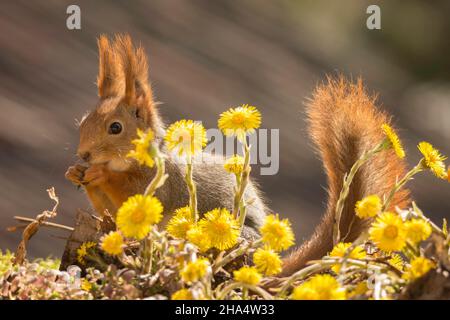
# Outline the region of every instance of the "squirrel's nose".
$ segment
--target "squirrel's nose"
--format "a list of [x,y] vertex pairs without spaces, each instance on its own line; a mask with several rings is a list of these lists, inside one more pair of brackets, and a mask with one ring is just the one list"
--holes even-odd
[[91,156],[92,155],[88,152],[82,152],[84,153],[79,153],[78,156],[82,159],[87,162],[90,160]]

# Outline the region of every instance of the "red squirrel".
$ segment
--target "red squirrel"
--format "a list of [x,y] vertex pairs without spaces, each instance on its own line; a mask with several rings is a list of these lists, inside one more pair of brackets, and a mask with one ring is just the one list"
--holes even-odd
[[[173,160],[164,145],[163,138],[165,131],[148,78],[148,64],[146,55],[142,47],[135,47],[128,35],[117,35],[112,42],[104,35],[98,39],[99,57],[98,92],[100,99],[96,107],[80,123],[80,139],[77,154],[87,164],[70,166],[65,177],[76,184],[83,186],[93,207],[98,214],[103,215],[106,210],[114,216],[116,211],[129,196],[143,192],[155,173],[154,169],[139,166],[135,160],[126,157],[127,153],[134,148],[131,142],[136,136],[137,129],[152,129],[161,150],[166,156],[166,170],[169,176],[164,185],[155,193],[163,205],[166,218],[176,209],[187,205],[190,200],[184,178],[185,166]],[[311,137],[318,147],[328,179],[328,205],[324,215],[311,238],[305,242],[285,259],[282,274],[288,275],[303,267],[308,260],[321,258],[333,248],[332,233],[335,205],[341,189],[344,176],[362,153],[380,142],[383,138],[381,124],[391,122],[387,115],[376,108],[374,98],[367,94],[360,80],[355,83],[341,77],[337,79],[328,78],[327,82],[317,87],[307,107]],[[353,214],[356,201],[370,194],[384,195],[393,185],[397,177],[405,172],[405,163],[390,151],[385,151],[373,160],[364,165],[353,181],[341,219],[341,229],[348,234],[346,241],[353,241],[367,225]],[[225,171],[219,161],[204,161],[195,164],[194,177],[197,187],[199,212],[203,213],[218,207],[232,209],[235,182],[233,176]],[[244,195],[247,200],[251,199],[242,236],[249,239],[259,238],[258,230],[269,211],[256,185],[251,180]],[[408,190],[397,194],[390,207],[406,205],[408,201]]]

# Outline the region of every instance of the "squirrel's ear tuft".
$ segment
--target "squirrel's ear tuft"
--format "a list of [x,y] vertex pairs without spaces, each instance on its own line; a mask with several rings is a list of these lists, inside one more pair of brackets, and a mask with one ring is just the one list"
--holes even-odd
[[123,76],[120,70],[119,60],[117,55],[114,51],[110,44],[108,39],[105,35],[101,35],[97,41],[98,45],[99,55],[99,71],[97,79],[98,93],[101,98],[106,98],[112,96],[118,96],[122,94],[123,89]]
[[122,66],[125,79],[125,100],[127,104],[131,106],[139,101],[145,100],[146,102],[151,104],[153,100],[152,93],[148,80],[148,62],[144,51],[142,47],[135,48],[132,43],[131,38],[128,34],[124,35],[116,35],[114,46],[120,57],[121,65]]

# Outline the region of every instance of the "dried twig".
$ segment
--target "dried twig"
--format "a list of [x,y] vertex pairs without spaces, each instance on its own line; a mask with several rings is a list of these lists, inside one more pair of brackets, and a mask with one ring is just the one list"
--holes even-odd
[[59,200],[55,193],[54,187],[47,190],[49,197],[56,203],[51,211],[45,210],[41,214],[37,215],[35,221],[32,221],[25,229],[22,234],[22,239],[18,246],[18,247],[15,253],[15,257],[13,261],[14,264],[21,264],[24,262],[26,255],[26,246],[28,242],[31,238],[38,230],[40,226],[44,223],[46,219],[53,218],[57,215],[56,211],[59,204]]
[[[75,229],[74,228],[64,225],[50,222],[44,221],[42,221],[41,224],[43,226],[51,227],[65,230],[69,231],[73,231]],[[37,222],[37,220],[32,218],[25,217],[19,216],[14,216],[13,218],[19,221],[24,222]],[[17,231],[13,228],[19,228],[26,227],[28,224],[24,225],[20,225],[15,227],[9,227],[8,230],[12,232],[13,231]]]

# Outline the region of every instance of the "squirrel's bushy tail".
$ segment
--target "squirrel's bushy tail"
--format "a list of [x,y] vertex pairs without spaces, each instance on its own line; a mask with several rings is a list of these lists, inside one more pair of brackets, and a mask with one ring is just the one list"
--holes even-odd
[[[383,123],[390,123],[390,117],[375,106],[376,97],[371,96],[366,92],[360,78],[354,83],[341,76],[335,79],[329,77],[326,83],[319,85],[314,92],[312,98],[307,105],[310,136],[315,143],[322,159],[328,182],[328,201],[325,214],[310,239],[305,242],[284,261],[283,274],[288,275],[300,269],[310,260],[319,259],[328,253],[333,248],[333,238],[332,234],[336,205],[343,183],[344,176],[363,152],[372,149],[384,139],[384,135],[381,129]],[[351,185],[349,194],[345,202],[341,218],[340,228],[342,237],[348,236],[341,240],[348,242],[354,241],[367,225],[367,221],[363,221],[354,215],[355,202],[368,195],[375,194],[381,197],[389,192],[398,177],[402,177],[405,172],[405,162],[397,157],[392,149],[379,153],[360,168]],[[409,200],[409,192],[405,190],[396,194],[389,209],[393,210],[397,206],[401,207],[407,204]]]

